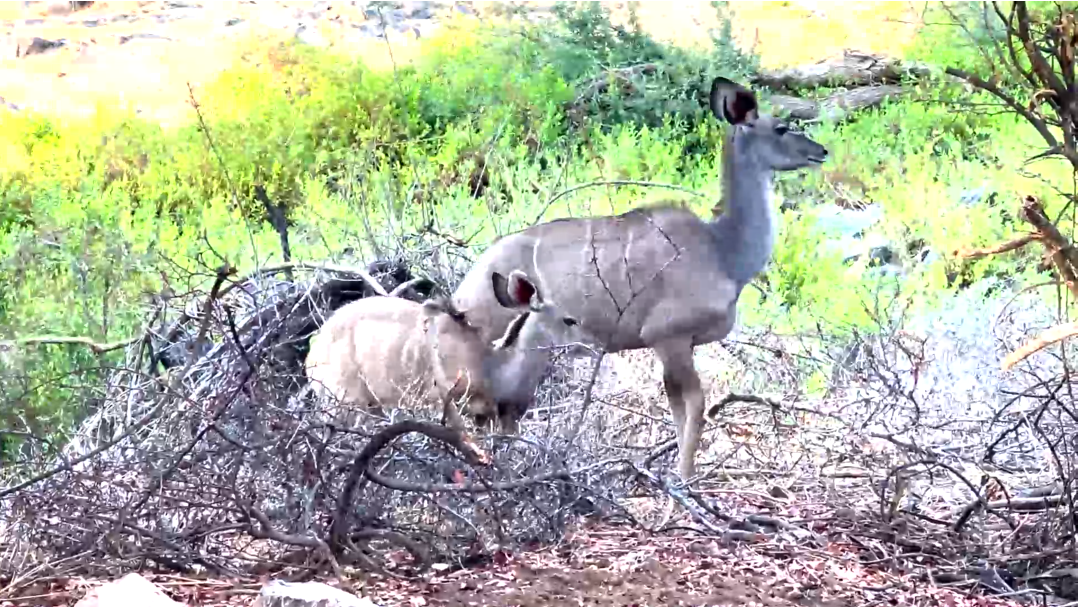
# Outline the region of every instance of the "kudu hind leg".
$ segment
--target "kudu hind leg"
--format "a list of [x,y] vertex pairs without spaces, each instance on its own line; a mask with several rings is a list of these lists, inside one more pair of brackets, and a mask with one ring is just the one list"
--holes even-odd
[[693,363],[693,348],[691,337],[666,341],[653,347],[662,362],[664,382],[678,439],[678,469],[683,481],[687,481],[694,474],[694,459],[702,434],[704,403],[704,397],[700,380]]

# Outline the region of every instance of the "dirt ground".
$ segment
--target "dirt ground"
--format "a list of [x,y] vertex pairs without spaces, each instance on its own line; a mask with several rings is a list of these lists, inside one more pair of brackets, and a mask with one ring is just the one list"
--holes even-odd
[[[367,598],[382,607],[445,607],[462,605],[484,607],[594,606],[598,607],[742,605],[824,607],[879,605],[970,607],[1017,607],[1020,603],[965,593],[964,587],[942,588],[914,574],[886,570],[886,565],[863,567],[856,545],[834,541],[818,549],[772,543],[741,544],[682,532],[658,535],[628,527],[594,524],[578,529],[558,545],[514,554],[498,553],[488,562],[464,568],[436,564],[421,579],[403,579],[393,576],[356,574],[342,584],[329,578],[320,580]],[[252,606],[264,580],[209,580],[141,572],[174,599],[192,607]],[[71,605],[101,580],[70,579],[54,581],[54,589],[35,589],[33,599],[4,602],[0,605]]]

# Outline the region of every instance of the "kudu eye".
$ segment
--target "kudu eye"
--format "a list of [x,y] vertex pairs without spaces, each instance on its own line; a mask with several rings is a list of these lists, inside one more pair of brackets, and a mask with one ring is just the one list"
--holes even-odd
[[563,318],[563,323],[568,327],[572,327],[578,325],[578,321],[577,320],[572,318],[566,317],[567,318]]
[[789,130],[789,126],[785,125],[780,124],[780,125],[775,126],[775,132],[780,136],[785,135]]

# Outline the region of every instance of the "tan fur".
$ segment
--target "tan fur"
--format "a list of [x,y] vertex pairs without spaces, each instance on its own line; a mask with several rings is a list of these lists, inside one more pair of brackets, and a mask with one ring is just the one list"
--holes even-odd
[[[306,364],[308,378],[319,392],[333,396],[341,403],[336,416],[338,423],[354,425],[363,411],[384,415],[385,408],[410,407],[417,405],[441,407],[447,397],[453,400],[464,398],[467,412],[473,416],[494,417],[496,410],[483,369],[484,360],[489,350],[475,330],[431,302],[426,305],[395,297],[369,297],[344,305],[332,315],[312,341]],[[459,416],[450,414],[446,422],[450,425],[462,425]]]
[[339,423],[355,425],[364,411],[383,415],[385,407],[442,406],[447,425],[463,429],[463,422],[456,408],[445,404],[463,400],[465,410],[481,427],[497,423],[503,433],[516,434],[519,420],[530,404],[532,393],[520,390],[520,386],[532,386],[546,366],[530,354],[533,349],[582,335],[577,322],[546,300],[526,274],[515,268],[504,274],[494,272],[485,283],[495,305],[511,315],[506,329],[498,339],[487,338],[468,322],[468,309],[457,309],[449,299],[429,300],[421,304],[394,297],[370,297],[345,305],[334,313],[312,341],[306,364],[307,375],[317,391],[335,397],[340,406],[333,411]]

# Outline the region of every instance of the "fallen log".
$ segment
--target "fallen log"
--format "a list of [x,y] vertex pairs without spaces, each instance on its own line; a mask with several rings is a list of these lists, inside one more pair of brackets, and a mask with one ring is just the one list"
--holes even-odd
[[880,85],[863,87],[835,93],[821,100],[815,100],[784,95],[772,95],[769,100],[775,107],[784,112],[791,118],[801,120],[816,120],[821,119],[840,120],[854,112],[879,106],[883,101],[901,96],[905,91],[902,87],[894,85]]
[[810,89],[827,86],[859,87],[859,86],[901,83],[904,77],[912,76],[918,79],[930,75],[928,68],[920,65],[903,63],[895,59],[853,50],[846,50],[839,56],[834,56],[816,63],[777,70],[764,70],[752,79],[753,84],[765,86],[775,89]]

